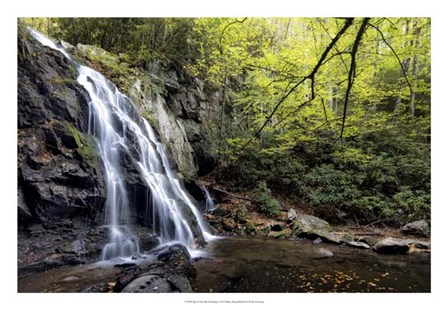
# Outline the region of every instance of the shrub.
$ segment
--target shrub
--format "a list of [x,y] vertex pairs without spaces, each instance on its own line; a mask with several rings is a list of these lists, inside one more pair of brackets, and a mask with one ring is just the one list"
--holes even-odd
[[274,198],[271,195],[271,190],[267,187],[266,180],[265,182],[264,180],[259,182],[254,192],[255,198],[254,200],[259,207],[261,212],[270,215],[275,215],[279,213],[279,209],[280,205],[278,201]]

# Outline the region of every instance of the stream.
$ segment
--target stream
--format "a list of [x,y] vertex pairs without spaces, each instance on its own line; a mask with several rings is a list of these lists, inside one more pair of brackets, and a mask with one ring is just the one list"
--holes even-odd
[[[194,290],[198,292],[430,292],[430,253],[414,253],[407,255],[390,255],[378,254],[370,250],[364,250],[343,246],[324,244],[314,244],[309,241],[276,240],[259,238],[238,237],[225,239],[212,243],[207,250],[212,255],[195,263],[197,274]],[[334,257],[328,257],[327,250],[333,253]]]
[[[261,237],[229,237],[212,241],[202,252],[202,257],[192,261],[198,275],[192,284],[194,292],[358,292],[430,292],[430,253],[414,253],[407,255],[392,255],[378,254],[370,250],[355,249],[350,247],[326,244],[315,244],[306,240],[297,241],[265,239]],[[19,278],[18,292],[84,292],[95,291],[95,287],[102,286],[114,280],[120,270],[111,263],[102,263],[60,268]],[[147,259],[136,262],[142,267],[152,264],[156,258],[147,255]]]

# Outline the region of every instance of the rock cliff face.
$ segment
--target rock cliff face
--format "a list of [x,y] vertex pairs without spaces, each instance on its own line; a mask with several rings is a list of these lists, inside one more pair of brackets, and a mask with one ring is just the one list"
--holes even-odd
[[114,81],[140,108],[142,115],[146,117],[157,131],[168,152],[173,168],[179,173],[181,178],[188,180],[210,173],[216,165],[216,159],[212,149],[213,139],[213,134],[216,130],[218,120],[221,114],[220,99],[220,93],[207,88],[202,81],[189,75],[185,69],[178,65],[168,64],[155,60],[149,65],[146,71],[141,71],[130,67],[118,56],[95,47],[78,44],[75,53],[90,65]]
[[[18,183],[19,265],[40,261],[52,254],[64,254],[63,248],[77,240],[79,251],[86,255],[83,237],[90,230],[98,226],[106,197],[101,161],[98,157],[94,141],[88,134],[88,96],[82,87],[76,82],[77,71],[63,55],[39,44],[23,32],[19,32],[18,43],[18,153],[17,161]],[[69,258],[65,256],[61,260],[74,262],[82,259],[72,251]],[[97,251],[93,249],[90,253]]]

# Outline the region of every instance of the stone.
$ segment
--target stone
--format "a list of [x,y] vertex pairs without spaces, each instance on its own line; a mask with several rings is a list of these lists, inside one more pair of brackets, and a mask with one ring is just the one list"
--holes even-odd
[[359,237],[357,241],[363,242],[367,244],[371,247],[372,247],[379,241],[378,238],[377,238],[370,236],[361,236],[363,237]]
[[319,259],[330,258],[334,256],[334,255],[330,250],[323,248],[319,248],[315,250],[313,257],[313,259]]
[[313,244],[318,244],[322,243],[322,239],[320,238],[315,238],[317,239],[313,240]]
[[379,253],[390,254],[404,254],[408,252],[409,248],[409,240],[389,237],[381,240],[373,246],[373,250]]
[[287,217],[287,222],[290,223],[291,223],[297,219],[297,211],[296,213],[295,209],[292,208],[288,210]]
[[280,224],[276,223],[278,224],[273,224],[270,226],[270,230],[274,232],[279,232],[283,230],[283,228]]
[[431,244],[430,242],[426,242],[418,240],[410,239],[406,239],[406,240],[411,247],[411,245],[418,249],[423,249],[427,250],[431,249]]
[[351,241],[347,242],[343,242],[349,246],[359,248],[368,249],[372,248],[367,243],[356,241]]
[[344,233],[342,237],[341,238],[341,242],[344,243],[349,243],[354,241],[354,237],[353,235],[348,233]]
[[169,283],[170,283],[172,287],[174,292],[178,291],[179,292],[193,292],[192,289],[190,282],[186,277],[182,276],[175,275],[171,275],[166,278]]
[[71,44],[65,41],[61,40],[60,39],[57,43],[57,46],[64,48],[66,50],[71,53],[75,51],[75,47]]
[[286,228],[286,229],[279,231],[271,231],[268,233],[268,237],[276,238],[277,239],[285,239],[290,237],[292,232],[293,231],[289,228]]
[[412,222],[405,225],[401,228],[401,229],[403,233],[411,235],[424,237],[429,238],[430,236],[430,228],[428,222],[425,220],[420,220],[418,221]]
[[128,293],[163,293],[172,292],[171,286],[167,280],[156,275],[148,275],[139,277],[129,283],[121,292]]
[[166,249],[160,254],[157,257],[158,260],[164,262],[171,271],[183,274],[187,273],[189,266],[191,258],[187,248],[181,244],[176,244],[171,246]]
[[298,237],[303,237],[311,239],[320,238],[324,241],[339,244],[340,240],[337,236],[332,233],[332,227],[326,221],[314,216],[308,215],[300,215],[292,225],[293,236]]

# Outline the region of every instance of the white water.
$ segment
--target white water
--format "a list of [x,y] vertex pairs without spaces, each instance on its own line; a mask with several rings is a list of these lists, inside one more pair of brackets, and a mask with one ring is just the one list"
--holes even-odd
[[204,192],[205,196],[205,211],[208,212],[212,211],[215,209],[215,205],[211,196],[205,185],[203,185],[202,188]]
[[[109,229],[109,242],[103,249],[102,260],[118,257],[127,257],[139,252],[138,240],[132,233],[128,195],[125,185],[120,160],[123,152],[127,154],[138,168],[142,179],[150,190],[150,200],[146,202],[153,234],[158,236],[162,244],[168,244],[174,242],[180,242],[189,248],[190,252],[195,253],[195,235],[186,218],[197,222],[199,231],[206,241],[215,238],[210,232],[201,214],[183,189],[181,183],[175,176],[170,166],[168,158],[161,143],[157,139],[153,129],[144,118],[139,115],[133,102],[123,94],[108,80],[98,72],[88,67],[77,64],[79,73],[78,81],[89,93],[91,100],[89,104],[89,131],[96,139],[99,152],[104,164],[107,188],[106,217],[105,223]],[[60,51],[70,59],[70,57],[65,50],[57,46],[49,39],[31,29],[31,34],[44,45]]]

